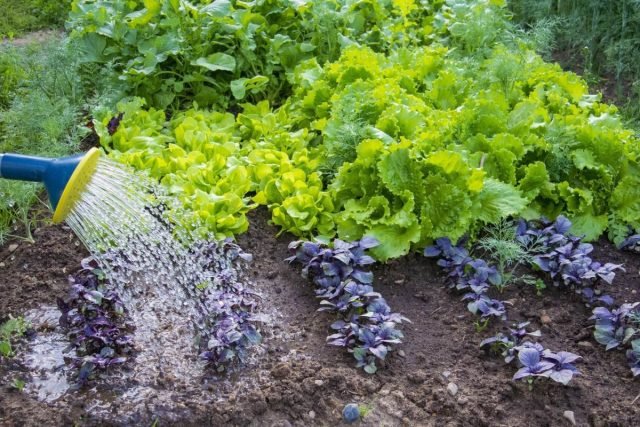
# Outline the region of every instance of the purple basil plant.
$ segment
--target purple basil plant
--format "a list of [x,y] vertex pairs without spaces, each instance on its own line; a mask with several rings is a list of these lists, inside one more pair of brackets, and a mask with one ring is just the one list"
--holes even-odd
[[545,349],[541,351],[534,346],[526,346],[518,351],[518,359],[521,367],[516,373],[513,378],[515,380],[538,377],[547,377],[566,386],[576,374],[580,373],[574,365],[581,357],[575,354],[568,352],[563,352],[555,353]]
[[376,261],[364,252],[378,245],[378,241],[372,238],[366,237],[361,240],[349,243],[336,239],[331,247],[318,243],[299,241],[293,242],[288,246],[293,255],[285,260],[291,263],[297,262],[303,265],[303,276],[311,279],[317,287],[315,292],[320,301],[320,311],[335,313],[342,317],[330,326],[335,332],[327,337],[328,344],[347,348],[357,361],[357,366],[362,368],[368,373],[376,373],[378,360],[383,362],[395,344],[400,344],[403,335],[396,325],[409,320],[400,314],[391,312],[390,307],[381,295],[372,288],[373,274],[366,269]]
[[196,259],[204,260],[202,267],[211,273],[212,283],[206,286],[200,286],[196,291],[201,304],[202,317],[200,328],[200,339],[201,357],[209,362],[212,367],[220,372],[237,363],[243,363],[246,359],[250,348],[260,343],[262,338],[256,324],[257,318],[255,314],[257,309],[256,295],[245,286],[243,278],[243,265],[251,261],[253,256],[242,251],[240,247],[228,239],[221,242],[203,242],[193,247],[192,251],[197,255]]
[[75,356],[70,356],[66,359],[79,369],[78,374],[78,380],[80,384],[84,384],[95,374],[96,370],[103,370],[111,366],[123,364],[133,355],[133,343],[130,335],[133,330],[133,326],[127,316],[121,299],[114,291],[108,290],[105,286],[102,272],[98,267],[98,263],[92,258],[88,258],[82,261],[82,269],[69,277],[71,289],[67,299],[58,298],[58,306],[62,314],[59,321],[61,326],[67,331],[71,349],[75,349]]
[[506,310],[503,302],[489,297],[487,293],[492,285],[496,286],[502,284],[502,279],[496,268],[487,264],[484,260],[472,258],[464,246],[465,241],[461,240],[454,246],[448,238],[438,238],[434,245],[426,248],[424,252],[425,257],[438,257],[437,264],[447,272],[447,283],[449,288],[466,292],[461,299],[468,301],[468,310],[486,320],[492,317],[506,320]]
[[632,234],[632,229],[629,237],[623,240],[618,246],[619,249],[623,250],[636,251],[640,251],[640,234]]
[[572,353],[563,351],[556,353],[544,348],[541,344],[528,340],[533,337],[540,337],[540,330],[529,332],[525,328],[530,324],[526,322],[517,324],[508,329],[508,334],[500,333],[481,342],[480,346],[502,356],[507,364],[517,359],[520,367],[512,379],[517,380],[526,378],[545,377],[557,382],[567,385],[573,377],[580,373],[574,365],[581,357]]
[[573,236],[569,232],[572,224],[565,216],[559,216],[553,223],[543,219],[535,223],[519,222],[517,230],[517,239],[524,244],[536,240],[542,243],[542,251],[535,256],[534,263],[540,270],[549,273],[556,286],[562,285],[576,290],[584,299],[587,303],[592,304],[599,302],[608,305],[613,304],[613,299],[607,295],[599,295],[599,285],[603,283],[610,285],[615,277],[615,271],[620,270],[624,271],[622,265],[609,263],[603,264],[593,260],[590,256],[594,246],[582,242],[580,237]]
[[598,307],[593,310],[593,315],[590,319],[595,321],[594,337],[596,341],[605,346],[606,351],[617,348],[626,348],[627,359],[634,376],[640,375],[640,302],[622,304],[621,307],[610,309],[603,307]]

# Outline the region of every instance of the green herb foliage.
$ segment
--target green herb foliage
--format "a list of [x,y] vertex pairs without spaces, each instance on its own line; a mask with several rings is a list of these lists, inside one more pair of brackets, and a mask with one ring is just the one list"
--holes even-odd
[[465,52],[488,45],[503,35],[508,22],[482,11],[504,2],[500,0],[481,0],[469,5],[466,1],[363,0],[308,1],[260,0],[249,2],[230,0],[202,0],[189,2],[182,0],[74,0],[67,27],[80,42],[82,61],[101,64],[112,64],[116,72],[125,83],[129,94],[143,97],[150,106],[158,108],[183,109],[195,103],[203,107],[237,108],[239,102],[268,100],[271,105],[278,105],[289,95],[296,80],[294,69],[303,61],[313,58],[320,64],[336,59],[345,47],[353,45],[367,45],[380,52],[390,52],[399,47],[428,42],[437,38],[447,43],[456,43]]
[[9,315],[9,319],[0,325],[0,356],[5,357],[12,357],[14,353],[12,345],[12,341],[24,335],[30,327],[28,322],[23,319],[25,318],[19,317],[15,318]]
[[[112,110],[115,103],[112,99],[122,97],[112,80],[100,78],[104,74],[107,78],[113,74],[108,70],[100,70],[89,64],[81,64],[77,57],[77,45],[59,36],[53,36],[39,45],[29,45],[22,47],[7,45],[0,48],[0,143],[0,153],[17,153],[53,157],[63,156],[77,151],[80,140],[89,132],[87,112],[101,106]],[[30,233],[32,218],[29,212],[31,207],[37,200],[40,187],[32,183],[0,180],[0,244],[24,228],[27,240],[32,240]]]
[[503,280],[495,286],[501,291],[510,284],[519,282],[535,286],[539,293],[545,288],[544,282],[528,274],[522,274],[517,271],[519,267],[526,267],[535,263],[534,256],[544,251],[543,239],[533,236],[528,240],[518,239],[516,225],[512,221],[502,220],[494,224],[487,226],[482,236],[478,239],[476,247],[481,253],[495,265]]

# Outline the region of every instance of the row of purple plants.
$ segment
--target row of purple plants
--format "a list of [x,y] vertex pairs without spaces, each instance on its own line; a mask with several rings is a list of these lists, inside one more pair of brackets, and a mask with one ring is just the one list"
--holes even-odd
[[[536,257],[535,266],[550,274],[556,285],[568,287],[580,295],[587,305],[603,305],[593,309],[593,316],[589,319],[595,321],[594,337],[597,342],[605,346],[605,350],[620,349],[626,350],[627,359],[633,375],[640,376],[640,302],[628,303],[617,306],[611,296],[605,293],[604,286],[611,285],[618,270],[624,271],[622,265],[609,263],[603,264],[593,260],[589,254],[594,250],[591,244],[581,243],[581,239],[570,234],[571,223],[565,218],[559,217],[554,223],[542,222],[542,227],[523,227],[521,222],[518,235],[522,238],[542,238],[547,252]],[[620,245],[620,249],[634,249],[640,241],[640,234],[628,238]]]
[[[462,299],[468,301],[468,310],[486,321],[492,318],[507,321],[507,315],[504,302],[490,297],[489,292],[503,283],[503,279],[497,269],[482,259],[472,257],[465,247],[466,240],[462,239],[454,245],[448,238],[436,239],[435,245],[425,248],[424,256],[438,258],[437,264],[447,272],[446,285],[455,292],[462,292]],[[500,333],[481,342],[481,346],[503,356],[506,364],[518,361],[520,368],[514,375],[513,380],[525,379],[532,380],[536,377],[546,377],[566,385],[578,371],[574,364],[581,357],[572,353],[562,351],[557,353],[545,348],[540,344],[531,340],[541,336],[540,330],[529,332],[526,329],[528,322],[514,325],[507,334]]]
[[116,293],[106,287],[103,273],[95,259],[87,258],[82,261],[80,270],[69,277],[70,291],[66,299],[58,298],[58,306],[62,314],[59,321],[62,328],[66,330],[71,349],[75,350],[75,355],[68,356],[65,360],[77,369],[77,379],[80,384],[84,384],[99,370],[103,370],[111,366],[125,363],[133,354],[132,332],[134,327],[127,316],[124,304]]
[[203,334],[200,339],[201,357],[208,361],[217,371],[222,371],[231,365],[244,362],[251,347],[260,343],[262,338],[255,324],[255,314],[257,307],[256,296],[245,284],[243,279],[244,265],[252,261],[252,256],[228,239],[219,243],[213,242],[204,242],[193,248],[196,259],[204,260],[201,264],[204,269],[212,273],[212,286],[198,286],[197,291],[203,310]]
[[572,290],[581,296],[585,303],[592,305],[598,304],[611,305],[614,301],[609,295],[603,294],[603,285],[610,285],[614,279],[616,270],[623,270],[621,265],[609,263],[603,264],[592,259],[589,254],[593,251],[593,246],[587,243],[583,243],[580,238],[570,234],[571,222],[563,216],[559,216],[554,222],[543,220],[532,222],[519,221],[517,232],[517,239],[522,243],[526,244],[535,239],[539,244],[539,250],[534,259],[534,266],[549,274],[555,286],[562,287]]
[[447,238],[438,238],[434,245],[426,248],[424,252],[425,256],[438,258],[437,264],[447,272],[446,285],[453,291],[463,293],[462,299],[468,301],[468,309],[474,314],[480,315],[482,319],[497,318],[506,320],[506,311],[504,302],[489,297],[488,292],[492,285],[496,286],[502,284],[502,278],[495,267],[488,264],[485,260],[471,257],[469,251],[465,248],[466,240],[462,239],[455,245]]
[[346,348],[348,352],[352,353],[357,362],[357,367],[362,367],[367,373],[374,374],[377,370],[377,362],[384,362],[387,355],[393,349],[393,345],[400,344],[404,334],[396,327],[401,323],[409,320],[398,313],[394,313],[382,296],[372,288],[373,274],[368,267],[376,261],[364,252],[368,249],[378,246],[378,242],[372,238],[365,237],[361,240],[349,243],[336,239],[331,247],[323,244],[304,241],[294,241],[289,246],[292,256],[285,260],[291,263],[296,262],[303,266],[302,273],[305,278],[311,279],[316,286],[316,295],[320,300],[320,311],[333,313],[339,317],[331,326],[333,333],[327,337],[328,344]]
[[[574,292],[589,306],[596,306],[590,319],[595,321],[594,338],[608,349],[620,348],[626,350],[627,358],[634,376],[640,375],[640,303],[623,304],[617,308],[612,297],[605,293],[606,286],[612,284],[617,270],[623,270],[622,265],[609,263],[603,264],[590,258],[594,246],[582,242],[581,238],[570,234],[571,221],[560,215],[554,222],[543,220],[528,222],[522,220],[518,222],[515,235],[517,242],[525,248],[535,248],[530,268],[547,273],[555,286]],[[495,318],[506,320],[506,311],[503,302],[489,297],[491,286],[499,287],[503,280],[496,268],[481,259],[471,257],[463,239],[454,246],[448,238],[441,238],[425,250],[425,256],[439,258],[437,264],[447,271],[447,283],[450,288],[464,292],[463,299],[468,301],[469,310],[484,319]],[[566,385],[578,371],[573,364],[581,357],[565,351],[554,353],[533,340],[541,335],[539,330],[529,332],[525,329],[529,322],[514,325],[506,334],[500,333],[481,342],[481,346],[503,356],[506,363],[518,361],[520,368],[514,376],[514,380],[538,377],[546,377]],[[622,248],[636,248],[640,240],[640,235],[632,236],[623,243]]]

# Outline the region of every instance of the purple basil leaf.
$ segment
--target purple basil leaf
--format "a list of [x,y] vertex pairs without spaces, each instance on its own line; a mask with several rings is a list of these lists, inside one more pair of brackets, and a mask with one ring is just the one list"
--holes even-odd
[[364,284],[369,284],[373,282],[373,273],[359,270],[354,270],[352,274],[352,277],[356,280]]
[[557,233],[562,234],[566,234],[570,229],[572,225],[571,221],[570,221],[565,217],[561,215],[556,218],[554,225],[557,232]]
[[442,252],[438,246],[428,246],[424,251],[424,256],[429,257],[435,257],[439,256],[443,253]]
[[377,246],[381,243],[375,238],[370,236],[365,236],[360,240],[359,244],[360,248],[365,249],[369,249]]
[[579,372],[567,369],[562,369],[560,370],[551,370],[549,374],[549,378],[566,386],[570,381],[572,379],[573,375]]

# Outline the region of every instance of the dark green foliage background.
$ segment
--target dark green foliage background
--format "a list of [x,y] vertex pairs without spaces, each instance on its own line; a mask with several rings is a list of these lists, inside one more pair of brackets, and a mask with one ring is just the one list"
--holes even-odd
[[0,9],[2,12],[0,15],[0,35],[11,38],[21,35],[26,32],[37,30],[62,27],[69,11],[70,4],[70,0],[24,0],[20,1],[12,0],[0,0]]
[[640,3],[636,0],[509,0],[509,7],[513,14],[513,21],[528,31],[545,29],[551,31],[550,45],[545,49],[556,52],[555,58],[561,60],[563,66],[568,67],[583,74],[589,81],[604,89],[608,96],[622,107],[622,114],[637,125],[640,120],[640,109],[637,105],[640,98]]

